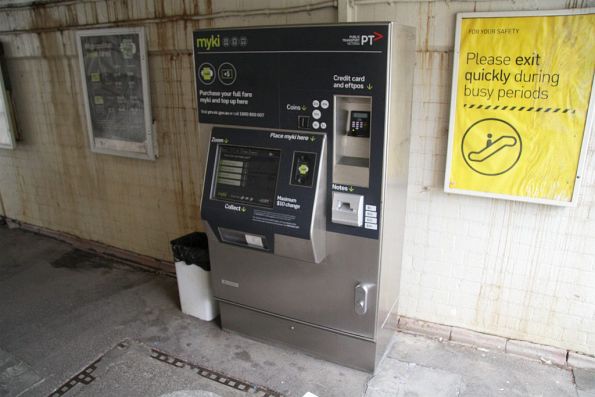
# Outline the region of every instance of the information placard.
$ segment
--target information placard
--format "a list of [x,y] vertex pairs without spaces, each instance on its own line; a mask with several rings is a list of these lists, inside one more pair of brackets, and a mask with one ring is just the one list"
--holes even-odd
[[558,205],[574,205],[584,165],[589,137],[593,122],[593,75],[595,64],[595,9],[539,12],[481,13],[458,14],[457,23],[445,188],[449,192]]
[[7,84],[8,79],[5,78],[6,71],[4,67],[4,62],[1,62],[3,57],[3,50],[0,43],[0,148],[5,149],[14,149],[15,145],[15,138],[16,132],[15,128],[14,115],[12,109],[12,102]]
[[150,101],[148,89],[147,55],[143,28],[119,28],[77,32],[77,40],[85,100],[88,128],[92,151],[100,153],[147,159],[155,159]]

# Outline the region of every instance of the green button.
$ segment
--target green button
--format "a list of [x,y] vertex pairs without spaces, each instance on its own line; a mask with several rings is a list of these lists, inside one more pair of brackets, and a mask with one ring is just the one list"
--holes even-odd
[[301,164],[298,168],[298,170],[301,175],[305,175],[309,172],[309,168],[307,164]]
[[212,80],[214,76],[214,72],[213,71],[210,67],[206,66],[200,71],[202,79],[206,81],[208,81],[207,82]]

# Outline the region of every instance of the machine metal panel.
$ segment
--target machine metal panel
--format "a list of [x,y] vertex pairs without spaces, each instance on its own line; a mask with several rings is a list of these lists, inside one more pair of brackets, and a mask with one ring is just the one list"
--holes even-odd
[[[206,29],[194,33],[200,128],[201,155],[208,163],[201,213],[209,240],[212,267],[211,276],[215,296],[221,303],[222,327],[258,338],[283,342],[341,364],[372,371],[383,353],[393,331],[384,327],[397,307],[404,234],[407,187],[409,136],[415,41],[413,30],[387,23],[365,24],[235,29]],[[243,144],[273,149],[277,144],[262,138],[274,134],[300,137],[323,136],[322,146],[292,148],[285,143],[280,158],[281,190],[299,189],[297,201],[309,203],[297,216],[308,215],[293,222],[294,229],[259,223],[253,215],[257,208],[240,196],[244,209],[232,216],[224,211],[225,196],[212,201],[214,164],[221,139],[230,138]],[[358,210],[356,220],[341,222],[332,216],[335,204],[348,206]],[[308,173],[308,161],[315,157],[319,160],[315,182]],[[332,200],[339,193],[361,198],[357,200]],[[285,203],[275,204],[269,210],[283,215]],[[248,197],[261,197],[247,190]],[[217,127],[232,124],[233,129]],[[223,179],[236,177],[222,174]]]
[[311,354],[339,364],[366,371],[373,371],[375,366],[375,342],[337,333],[291,320],[227,303],[221,301],[220,306],[222,325],[225,329],[242,333],[256,339],[274,341],[298,348]]
[[372,294],[368,303],[368,311],[363,315],[357,315],[354,306],[355,287],[359,283],[377,284],[379,241],[370,239],[361,239],[351,236],[327,232],[327,255],[324,261],[318,264],[281,257],[271,254],[218,242],[212,230],[208,227],[209,246],[212,266],[211,279],[215,297],[320,326],[374,339],[376,299],[376,294]]
[[386,327],[391,315],[396,317],[397,313],[403,255],[409,163],[410,134],[412,99],[414,66],[415,62],[415,32],[414,28],[393,24],[392,43],[389,59],[391,63],[389,100],[388,105],[389,123],[385,157],[383,211],[380,266],[378,284],[377,350],[378,360],[382,356],[394,330]]

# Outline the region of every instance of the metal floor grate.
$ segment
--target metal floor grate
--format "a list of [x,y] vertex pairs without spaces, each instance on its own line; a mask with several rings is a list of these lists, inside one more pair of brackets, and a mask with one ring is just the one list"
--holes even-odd
[[102,357],[101,357],[85,368],[62,385],[49,395],[49,397],[59,397],[64,395],[70,391],[74,387],[78,384],[87,385],[93,382],[96,378],[92,374],[97,368],[98,363],[101,361]]
[[247,393],[260,397],[283,397],[280,393],[261,386],[255,385],[229,376],[189,362],[185,361],[153,348],[152,351],[151,357],[155,359],[173,366],[180,368],[188,367],[194,371],[199,375],[205,378]]
[[[150,348],[150,358],[180,369],[188,369],[194,373],[206,379],[231,388],[244,393],[250,396],[263,397],[284,397],[281,393],[275,391],[243,380],[238,379],[196,364],[180,359],[160,350],[154,348]],[[78,385],[82,387],[90,384],[98,379],[101,379],[100,375],[94,374],[106,354],[104,354],[82,370],[72,377],[59,387],[49,394],[49,397],[59,397],[67,395],[70,391]],[[131,341],[126,340],[117,344],[117,349],[123,350],[129,348]]]

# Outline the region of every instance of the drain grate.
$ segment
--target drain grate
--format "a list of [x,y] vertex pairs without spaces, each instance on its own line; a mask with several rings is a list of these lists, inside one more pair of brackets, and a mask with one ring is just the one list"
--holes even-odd
[[96,378],[92,374],[97,368],[98,363],[100,362],[102,358],[100,358],[85,368],[80,372],[71,378],[61,386],[49,395],[49,397],[59,397],[64,395],[68,392],[74,387],[78,384],[87,385],[93,382]]
[[250,384],[246,382],[226,375],[192,363],[185,361],[153,348],[151,353],[151,357],[157,360],[168,364],[178,368],[189,368],[197,374],[205,378],[233,388],[237,390],[252,394],[259,397],[282,397],[281,393],[256,385]]
[[[196,364],[180,359],[160,350],[146,346],[141,343],[129,340],[124,340],[116,345],[114,349],[108,351],[52,392],[48,397],[60,397],[75,393],[72,389],[76,388],[80,393],[82,387],[88,386],[96,380],[100,381],[109,382],[110,377],[106,373],[106,368],[113,364],[114,360],[123,355],[130,354],[135,351],[137,363],[140,357],[145,357],[145,365],[149,365],[154,360],[170,365],[178,369],[186,369],[180,373],[185,373],[191,377],[198,375],[203,378],[224,386],[232,388],[237,392],[251,396],[262,397],[284,397],[281,393],[265,387],[241,380]],[[101,382],[86,390],[88,394],[95,386],[101,387]]]

